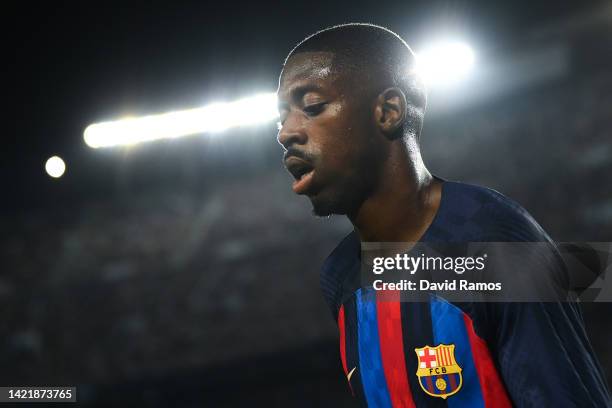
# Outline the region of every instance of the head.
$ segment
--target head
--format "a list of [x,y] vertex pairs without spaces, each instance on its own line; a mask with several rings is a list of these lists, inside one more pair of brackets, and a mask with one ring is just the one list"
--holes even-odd
[[396,34],[384,28],[368,24],[345,24],[320,31],[306,38],[291,51],[285,61],[279,81],[278,95],[280,119],[278,140],[285,150],[285,165],[294,178],[293,191],[310,197],[315,215],[353,214],[368,197],[377,191],[393,150],[405,149],[407,142],[417,141],[421,131],[426,101],[425,91],[415,72],[415,57],[407,44]]

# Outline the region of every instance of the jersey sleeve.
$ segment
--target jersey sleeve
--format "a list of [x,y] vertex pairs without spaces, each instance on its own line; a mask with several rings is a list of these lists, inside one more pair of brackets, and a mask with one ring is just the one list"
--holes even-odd
[[498,321],[496,340],[493,344],[493,352],[498,363],[500,372],[511,398],[518,407],[552,406],[575,407],[612,407],[607,385],[586,334],[582,318],[576,304],[556,302],[532,302],[530,303],[514,303],[492,304],[494,314],[492,317]]
[[[607,383],[587,336],[579,305],[563,295],[568,290],[567,269],[556,245],[531,217],[517,212],[495,235],[498,242],[519,242],[527,248],[528,254],[510,256],[509,263],[520,266],[522,279],[532,274],[533,279],[526,279],[526,290],[533,290],[529,302],[491,302],[478,306],[486,309],[486,320],[480,322],[498,366],[499,371],[514,404],[518,407],[612,407]],[[559,288],[559,294],[554,300],[549,297],[538,302],[538,295],[551,292],[535,290],[535,286]]]
[[320,272],[320,287],[324,298],[329,308],[333,318],[337,321],[338,313],[342,300],[343,288],[343,283],[347,275],[359,260],[360,242],[354,231],[346,236],[327,258],[324,262]]
[[516,244],[522,250],[513,252],[505,261],[514,266],[503,272],[514,274],[521,284],[514,286],[530,301],[489,302],[480,306],[487,310],[487,323],[481,326],[489,330],[487,335],[501,375],[512,401],[519,407],[553,406],[566,407],[612,407],[609,391],[600,366],[587,336],[579,306],[567,294],[567,270],[554,242],[537,242]]

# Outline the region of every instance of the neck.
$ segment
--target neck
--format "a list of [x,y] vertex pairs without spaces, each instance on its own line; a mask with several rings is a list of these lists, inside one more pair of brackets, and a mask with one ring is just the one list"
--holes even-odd
[[415,242],[419,240],[432,222],[439,207],[441,196],[441,182],[435,180],[423,163],[418,145],[414,142],[405,144],[391,152],[391,156],[382,172],[381,181],[377,189],[360,207],[354,214],[348,214],[350,219],[359,235],[362,242]]

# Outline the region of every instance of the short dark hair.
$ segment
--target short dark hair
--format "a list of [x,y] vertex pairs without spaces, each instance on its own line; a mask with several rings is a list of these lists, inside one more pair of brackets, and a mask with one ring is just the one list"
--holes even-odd
[[306,52],[329,52],[334,54],[334,68],[341,72],[349,72],[355,75],[358,80],[364,82],[380,91],[387,87],[394,86],[400,88],[405,93],[409,106],[408,118],[411,122],[406,130],[410,130],[418,136],[421,130],[424,112],[427,100],[425,87],[416,72],[416,56],[408,45],[399,35],[384,27],[367,23],[349,23],[329,27],[310,35],[294,47],[285,60],[284,65],[294,55]]

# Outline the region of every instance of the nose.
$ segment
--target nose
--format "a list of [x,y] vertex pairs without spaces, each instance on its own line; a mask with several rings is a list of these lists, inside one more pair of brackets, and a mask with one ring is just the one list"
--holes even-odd
[[301,125],[295,116],[298,116],[289,114],[285,120],[278,134],[277,138],[278,142],[282,145],[285,150],[288,150],[292,145],[297,144],[302,145],[306,143],[307,139],[306,133]]

